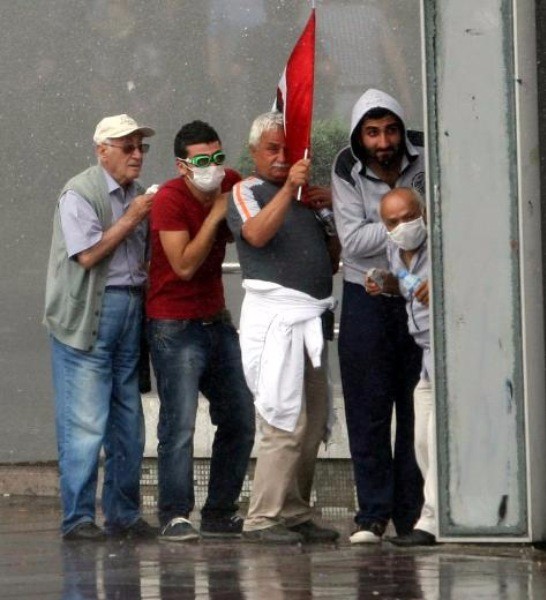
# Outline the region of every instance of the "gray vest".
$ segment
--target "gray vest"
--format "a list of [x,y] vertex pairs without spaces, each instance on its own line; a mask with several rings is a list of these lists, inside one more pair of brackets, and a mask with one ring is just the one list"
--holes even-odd
[[102,301],[110,259],[107,257],[91,269],[87,270],[80,266],[77,260],[69,258],[61,225],[59,209],[59,199],[68,190],[74,190],[89,203],[97,215],[103,229],[107,229],[111,226],[113,217],[106,179],[100,166],[96,165],[73,177],[64,187],[57,201],[54,216],[52,241],[47,274],[44,323],[52,335],[61,342],[77,349],[88,351],[92,350],[96,339],[102,306]]

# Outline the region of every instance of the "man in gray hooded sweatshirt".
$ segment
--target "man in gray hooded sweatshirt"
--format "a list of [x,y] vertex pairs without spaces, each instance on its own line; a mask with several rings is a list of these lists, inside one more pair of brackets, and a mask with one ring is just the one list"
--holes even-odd
[[[387,269],[386,245],[387,235],[379,214],[380,199],[391,189],[398,187],[412,187],[424,194],[424,155],[416,140],[412,143],[406,129],[402,108],[396,100],[384,92],[370,89],[363,94],[352,109],[350,144],[339,153],[334,162],[332,180],[334,215],[342,250],[344,281],[339,341],[339,355],[346,416],[359,507],[355,520],[358,529],[350,537],[352,543],[367,543],[380,541],[389,520],[393,520],[398,536],[409,533],[419,516],[423,500],[423,483],[415,458],[413,441],[414,419],[412,393],[419,379],[421,352],[408,332],[404,301],[401,297],[370,296],[364,287],[366,275],[372,268]],[[391,447],[391,423],[393,406],[396,411],[396,437],[393,454]]]

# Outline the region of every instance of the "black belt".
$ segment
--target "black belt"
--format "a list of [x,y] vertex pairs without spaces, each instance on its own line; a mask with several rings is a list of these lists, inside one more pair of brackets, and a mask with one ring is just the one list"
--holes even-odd
[[105,287],[105,291],[119,291],[131,294],[139,295],[143,293],[143,286],[121,285],[109,285]]

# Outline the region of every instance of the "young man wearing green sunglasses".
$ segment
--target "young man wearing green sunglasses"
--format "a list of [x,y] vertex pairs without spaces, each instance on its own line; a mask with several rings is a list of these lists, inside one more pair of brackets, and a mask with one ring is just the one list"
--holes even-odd
[[194,507],[193,471],[193,439],[199,391],[209,400],[211,419],[217,427],[211,460],[208,498],[202,510],[201,533],[202,537],[240,537],[243,520],[237,516],[237,499],[240,493],[254,439],[254,412],[253,399],[244,379],[238,336],[225,305],[222,277],[222,266],[226,245],[232,238],[226,224],[227,192],[241,179],[238,173],[223,166],[226,158],[216,131],[205,122],[195,121],[182,127],[175,138],[174,149],[179,176],[163,184],[155,196],[151,214],[152,254],[147,308],[151,357],[157,380],[160,402],[158,460],[159,489],[158,514],[161,527],[160,540],[187,541],[200,537],[188,519]]
[[177,158],[178,161],[183,163],[190,164],[199,168],[204,168],[209,167],[211,163],[215,165],[222,165],[225,163],[226,157],[225,153],[221,150],[218,150],[209,155],[205,153],[186,158]]

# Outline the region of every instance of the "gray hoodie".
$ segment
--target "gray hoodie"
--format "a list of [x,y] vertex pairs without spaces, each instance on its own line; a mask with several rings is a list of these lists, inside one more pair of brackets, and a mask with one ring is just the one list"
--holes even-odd
[[404,126],[406,152],[402,160],[400,176],[395,187],[413,187],[423,194],[425,179],[424,151],[411,141],[406,128],[403,111],[398,102],[389,95],[379,90],[369,89],[359,99],[353,108],[351,122],[350,143],[336,157],[332,171],[332,186],[334,213],[336,226],[342,247],[342,256],[344,264],[344,280],[364,286],[365,273],[369,269],[375,267],[387,269],[386,244],[386,230],[380,219],[379,206],[382,196],[391,189],[388,184],[378,178],[376,174],[362,162],[362,152],[359,144],[361,119],[373,108],[385,108],[397,116]]

